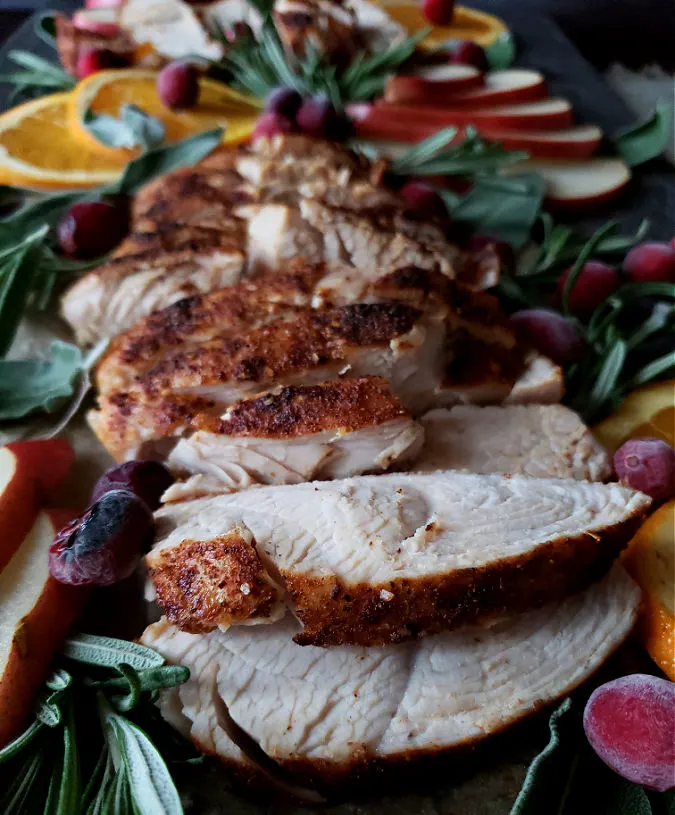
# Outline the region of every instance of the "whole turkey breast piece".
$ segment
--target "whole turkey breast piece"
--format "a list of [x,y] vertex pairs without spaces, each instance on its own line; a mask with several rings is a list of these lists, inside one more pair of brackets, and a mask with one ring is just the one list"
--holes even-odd
[[619,566],[605,578],[582,593],[506,619],[491,627],[467,627],[412,643],[382,648],[341,647],[328,649],[296,646],[291,639],[299,627],[290,617],[274,625],[216,631],[205,635],[185,634],[164,620],[146,629],[141,642],[161,652],[169,662],[189,666],[192,677],[177,690],[185,730],[199,747],[230,761],[236,753],[232,742],[219,724],[212,701],[215,689],[236,721],[280,766],[298,771],[304,778],[337,783],[359,768],[440,753],[469,746],[500,731],[567,694],[594,673],[627,636],[635,622],[640,596],[638,588]]
[[606,571],[622,547],[629,541],[651,504],[649,497],[624,487],[564,479],[542,479],[520,476],[476,475],[448,471],[429,474],[391,474],[287,486],[265,487],[166,507],[158,512],[158,546],[145,558],[162,605],[165,554],[187,540],[209,540],[225,533],[231,524],[244,525],[253,533],[258,551],[270,572],[284,582],[291,607],[304,626],[296,641],[305,644],[380,644],[398,641],[537,606],[580,589]]

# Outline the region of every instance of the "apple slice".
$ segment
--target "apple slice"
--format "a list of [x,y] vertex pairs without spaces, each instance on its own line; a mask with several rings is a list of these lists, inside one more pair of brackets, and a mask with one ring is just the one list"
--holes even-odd
[[405,103],[421,105],[444,105],[455,108],[472,108],[493,105],[516,104],[537,101],[545,98],[547,94],[546,83],[543,75],[537,71],[526,69],[509,69],[486,74],[484,86],[467,90],[440,82],[430,82],[416,83],[402,82],[409,77],[394,77],[388,81],[385,93],[385,101],[393,103]]
[[65,439],[16,442],[0,449],[0,538],[0,573],[4,569],[33,525],[43,497],[52,493],[66,477],[74,458],[72,447]]
[[622,160],[614,158],[596,158],[586,161],[575,161],[530,159],[511,166],[503,172],[509,174],[534,171],[543,176],[547,184],[547,200],[558,209],[575,209],[598,205],[612,199],[621,192],[631,179],[631,171]]
[[118,23],[119,14],[115,7],[90,7],[76,11],[73,15],[72,23],[78,30],[90,32],[109,39],[117,36],[122,33],[122,29]]
[[588,158],[596,152],[603,138],[603,133],[600,128],[592,125],[583,125],[556,131],[526,131],[506,130],[488,125],[478,127],[480,134],[486,138],[502,142],[506,148],[515,150],[520,149],[527,150],[534,158],[579,159]]
[[87,9],[120,8],[123,4],[125,0],[85,0],[85,5]]
[[497,126],[504,130],[556,130],[570,127],[573,121],[572,106],[567,100],[560,98],[554,98],[541,101],[516,105],[503,105],[464,109],[444,108],[434,108],[422,106],[393,104],[381,100],[375,103],[375,108],[382,117],[395,120],[429,124],[439,127],[473,125],[479,128],[484,125]]
[[48,550],[57,531],[78,513],[64,510],[51,510],[39,512],[32,527],[0,576],[0,717],[0,748],[16,736],[29,718],[36,694],[48,671],[52,659],[79,613],[89,591],[81,587],[69,586],[59,583],[50,576],[48,566]]
[[481,87],[485,81],[483,73],[472,66],[456,64],[445,64],[421,69],[414,74],[394,76],[388,80],[385,91],[385,100],[393,102],[414,102],[419,103],[423,101],[435,103],[459,93]]

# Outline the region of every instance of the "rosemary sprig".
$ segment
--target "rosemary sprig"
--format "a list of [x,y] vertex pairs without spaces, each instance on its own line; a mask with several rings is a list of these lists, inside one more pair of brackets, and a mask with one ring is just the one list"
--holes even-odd
[[[144,726],[150,722],[156,730],[158,721],[153,702],[159,689],[178,686],[189,678],[188,668],[164,665],[163,657],[150,649],[135,643],[86,635],[79,635],[67,641],[64,650],[68,660],[47,681],[37,706],[35,719],[21,735],[0,751],[0,811],[6,813],[42,812],[55,815],[77,815],[81,813],[114,813],[118,815],[182,815],[182,806],[165,759]],[[167,747],[176,743],[176,735],[167,736]],[[82,792],[82,779],[88,777],[89,781]],[[135,668],[129,662],[146,667]]]
[[75,85],[75,79],[57,64],[30,52],[21,50],[11,50],[6,57],[21,69],[5,74],[0,74],[0,83],[10,84],[14,87],[7,102],[11,105],[23,98],[32,98],[49,93],[65,92],[71,90]]

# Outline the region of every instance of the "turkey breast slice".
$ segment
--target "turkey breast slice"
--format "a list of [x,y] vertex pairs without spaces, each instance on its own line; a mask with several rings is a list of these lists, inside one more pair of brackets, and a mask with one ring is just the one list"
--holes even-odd
[[[145,557],[158,599],[170,619],[188,630],[203,630],[200,609],[186,598],[181,609],[173,591],[177,580],[189,585],[190,569],[177,578],[174,566],[180,563],[180,549],[197,541],[209,541],[240,525],[252,532],[261,559],[275,579],[286,586],[288,605],[303,625],[296,642],[321,645],[353,644],[372,645],[394,642],[533,607],[579,590],[604,573],[638,526],[652,502],[648,497],[623,486],[562,479],[541,479],[522,476],[476,475],[449,471],[430,474],[390,474],[286,486],[260,487],[242,492],[170,505],[157,512],[157,546]],[[172,569],[165,570],[165,558],[171,557]],[[168,590],[172,601],[162,600]]]
[[522,474],[537,477],[557,477],[600,481],[608,479],[612,473],[610,457],[575,412],[561,405],[519,405],[478,407],[469,405],[428,412],[421,420],[425,435],[424,450],[413,466],[416,470],[424,472],[449,469],[467,470],[476,473],[501,473]]
[[291,617],[274,624],[197,635],[183,632],[164,620],[149,627],[140,641],[160,652],[169,662],[189,666],[191,678],[159,703],[174,720],[179,712],[182,728],[203,751],[236,763],[244,761],[221,725],[213,701],[216,692],[232,718],[280,766],[301,772],[306,780],[337,782],[355,770],[471,746],[563,697],[594,673],[627,636],[635,622],[640,596],[638,588],[619,565],[607,577],[581,593],[502,620],[490,627],[469,626],[414,642],[381,648],[341,647],[326,649],[298,646],[291,640],[300,628]]

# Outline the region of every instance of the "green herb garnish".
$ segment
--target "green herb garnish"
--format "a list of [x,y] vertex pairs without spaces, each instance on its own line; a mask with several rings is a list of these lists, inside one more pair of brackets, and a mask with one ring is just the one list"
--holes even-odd
[[[180,685],[189,678],[189,669],[179,666],[168,666],[157,652],[136,643],[104,637],[78,635],[66,641],[64,653],[67,657],[46,682],[37,705],[35,719],[21,735],[0,751],[0,811],[7,813],[41,812],[51,815],[74,815],[81,813],[114,813],[118,815],[181,815],[182,805],[165,760],[150,735],[150,731],[166,736],[166,747],[177,746],[177,736],[161,721],[153,703],[159,690]],[[181,743],[180,749],[193,761],[197,754]],[[83,779],[90,779],[83,790]]]
[[645,121],[622,131],[615,137],[614,142],[619,154],[629,167],[637,166],[662,155],[673,139],[673,120],[675,113],[675,108],[672,103],[661,103],[656,106],[654,113]]
[[146,113],[136,106],[131,104],[121,106],[118,117],[111,116],[106,114],[96,114],[88,110],[84,117],[84,123],[86,127],[98,141],[109,147],[116,148],[131,148],[140,147],[144,150],[154,149],[162,144],[165,137],[166,129],[162,121]]
[[514,39],[510,31],[502,33],[486,50],[486,56],[491,70],[503,70],[509,68],[514,62],[516,51]]
[[23,98],[34,98],[45,94],[69,91],[75,86],[76,80],[59,65],[30,52],[21,50],[11,50],[6,57],[21,69],[8,74],[0,74],[0,83],[11,84],[13,88],[8,100],[10,106]]

